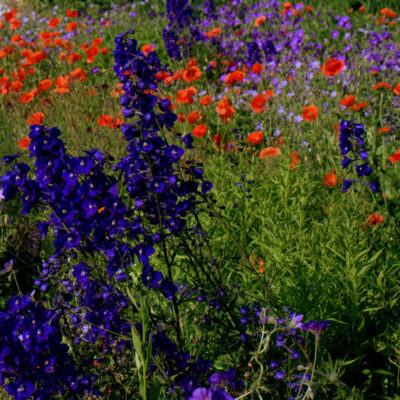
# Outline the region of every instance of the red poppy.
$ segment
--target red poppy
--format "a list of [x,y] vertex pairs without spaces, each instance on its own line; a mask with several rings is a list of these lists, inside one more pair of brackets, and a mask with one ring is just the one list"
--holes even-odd
[[236,112],[234,108],[230,105],[229,100],[225,95],[221,100],[216,107],[216,111],[217,113],[221,118],[224,122],[228,122],[231,117],[235,115]]
[[154,45],[149,44],[145,44],[144,46],[143,44],[141,51],[142,49],[142,53],[146,56],[147,56],[149,52],[153,52],[155,47]]
[[15,9],[13,9],[7,12],[4,12],[2,15],[7,22],[10,22],[16,19],[17,14],[17,10]]
[[263,68],[262,64],[258,63],[257,63],[252,66],[251,71],[256,74],[260,74],[263,70]]
[[400,161],[400,149],[398,149],[395,154],[394,154],[389,157],[389,161],[393,163],[398,162]]
[[22,89],[23,85],[22,82],[18,81],[15,81],[11,83],[11,90],[15,91],[13,92],[18,92]]
[[395,18],[397,15],[397,13],[393,11],[388,8],[384,8],[380,10],[380,14],[384,16],[386,16],[390,18]]
[[252,111],[262,114],[265,110],[264,106],[267,100],[267,96],[261,94],[257,94],[251,101],[251,107]]
[[296,151],[292,151],[289,156],[291,159],[290,170],[295,169],[296,169],[296,164],[301,162],[301,159],[299,157],[299,153]]
[[225,78],[225,82],[224,85],[227,86],[231,85],[236,82],[239,82],[243,80],[245,76],[245,73],[242,71],[238,70],[231,73],[227,74]]
[[20,20],[13,20],[10,25],[10,29],[13,30],[14,30],[21,26],[22,21]]
[[76,61],[80,61],[82,59],[82,55],[80,53],[74,52],[76,53],[70,53],[67,58],[68,58],[68,64],[70,64]]
[[391,89],[391,85],[387,84],[389,83],[384,82],[380,82],[378,83],[373,86],[373,90],[377,90],[382,87],[383,87],[389,90]]
[[341,100],[340,100],[339,104],[343,106],[350,107],[354,104],[355,100],[355,96],[353,95],[347,95]]
[[263,136],[262,132],[258,131],[257,131],[250,133],[247,137],[247,141],[252,144],[258,144],[262,142]]
[[59,18],[51,18],[47,24],[50,28],[55,28],[61,21],[61,19]]
[[326,174],[324,178],[324,184],[330,187],[331,187],[335,186],[338,182],[338,178],[335,170],[331,170],[331,173]]
[[206,134],[207,126],[208,125],[202,124],[194,127],[192,131],[192,135],[195,137],[200,138]]
[[278,156],[281,152],[279,148],[277,147],[267,147],[260,151],[259,158],[261,159],[265,159],[269,157],[274,157]]
[[302,112],[302,118],[307,121],[309,122],[313,122],[318,116],[318,109],[315,105],[312,105],[305,107]]
[[190,83],[196,80],[200,79],[201,75],[201,70],[196,66],[192,66],[183,72],[183,80]]
[[326,64],[321,66],[321,70],[325,76],[330,77],[331,77],[340,73],[345,65],[345,61],[336,59],[337,58],[333,58],[328,60],[327,60]]
[[78,80],[82,82],[86,80],[87,76],[85,72],[82,68],[77,68],[70,73],[69,77],[73,80]]
[[76,29],[77,25],[78,25],[77,22],[71,22],[67,24],[66,30],[67,32],[71,32]]
[[391,128],[387,126],[385,127],[383,127],[378,130],[378,134],[390,132]]
[[28,117],[27,121],[28,125],[32,125],[36,124],[38,125],[42,124],[43,121],[45,116],[44,115],[43,113],[39,112],[35,112],[29,117]]
[[367,224],[371,226],[375,226],[375,225],[384,223],[384,221],[382,215],[378,214],[368,214],[367,217]]
[[67,76],[59,76],[61,77],[57,77],[54,81],[54,85],[59,88],[62,87],[68,87],[70,82],[70,78]]
[[72,18],[74,18],[78,16],[79,15],[78,11],[72,10],[66,10],[66,13],[67,17]]
[[24,92],[26,93],[22,93],[20,97],[20,102],[23,103],[27,104],[27,103],[31,102],[34,96],[33,95],[31,92]]
[[221,143],[222,138],[221,137],[219,134],[216,134],[211,137],[211,140],[215,142],[217,148],[219,148]]
[[199,119],[200,115],[198,111],[192,111],[187,117],[187,121],[189,124],[193,124]]
[[396,96],[400,95],[400,83],[395,86],[393,91]]
[[207,106],[211,104],[211,96],[207,95],[203,96],[202,99],[198,102],[202,105]]
[[358,111],[367,107],[368,105],[368,103],[364,101],[361,102],[353,105],[352,108],[354,111]]
[[17,146],[20,147],[20,148],[25,150],[29,145],[31,141],[30,141],[29,137],[25,137],[23,138],[17,142]]
[[254,23],[254,26],[257,27],[261,25],[265,22],[266,18],[265,16],[262,16],[258,18],[257,17]]
[[52,81],[49,79],[45,79],[40,82],[38,86],[39,91],[47,91],[51,88],[52,84]]
[[184,104],[193,104],[193,96],[197,93],[197,89],[194,87],[189,87],[186,89],[184,89],[177,92],[177,103]]

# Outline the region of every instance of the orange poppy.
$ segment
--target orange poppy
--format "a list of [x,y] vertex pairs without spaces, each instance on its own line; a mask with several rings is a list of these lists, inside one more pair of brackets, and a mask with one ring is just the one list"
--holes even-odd
[[40,125],[43,123],[44,117],[45,117],[43,113],[39,112],[34,112],[29,118],[28,116],[27,122],[29,126],[32,125],[37,124],[35,125]]
[[247,137],[247,141],[252,144],[258,144],[262,142],[263,136],[262,132],[258,131],[257,131],[250,133]]
[[274,157],[278,156],[281,152],[281,150],[277,147],[267,147],[260,151],[259,158],[262,159],[266,159],[269,157]]
[[221,118],[224,122],[228,122],[230,118],[230,117],[234,116],[236,112],[234,108],[230,105],[229,100],[225,95],[221,100],[216,107],[216,111],[217,113]]
[[47,91],[51,88],[52,84],[52,81],[49,79],[45,79],[40,82],[38,86],[39,91]]
[[25,150],[29,145],[31,141],[30,141],[29,137],[25,137],[23,138],[17,142],[17,146],[20,147],[20,148]]
[[253,111],[260,114],[264,112],[265,110],[265,108],[264,107],[267,100],[267,96],[260,94],[259,94],[252,98],[250,105],[251,105],[252,112]]
[[187,121],[189,124],[193,124],[199,119],[200,115],[198,111],[192,111],[187,117]]
[[254,26],[257,27],[261,25],[265,22],[266,18],[265,16],[261,16],[261,17],[255,19]]
[[61,19],[59,18],[51,18],[47,24],[49,27],[53,29],[54,28],[61,22]]
[[196,66],[192,66],[183,72],[183,80],[190,83],[196,80],[200,79],[201,75],[201,70]]
[[338,182],[338,178],[335,170],[331,170],[331,173],[326,174],[324,178],[324,184],[330,187],[331,187],[335,186]]
[[192,131],[192,135],[195,137],[200,138],[206,134],[207,126],[208,125],[202,124],[195,126]]
[[184,104],[193,104],[193,96],[197,93],[197,89],[194,87],[187,87],[189,88],[178,91],[177,96],[177,103]]
[[198,102],[202,105],[207,106],[211,104],[211,96],[207,95],[203,96],[202,99]]
[[302,112],[302,118],[307,121],[309,122],[313,122],[318,116],[318,109],[315,105],[312,105],[305,107]]
[[328,60],[327,60],[326,64],[321,66],[321,70],[325,76],[330,77],[331,77],[340,73],[345,65],[345,61],[336,59],[337,58],[333,58]]
[[396,96],[400,95],[400,83],[395,86],[393,91]]
[[339,104],[343,106],[350,107],[354,104],[355,100],[355,96],[353,95],[347,95],[341,100],[340,100]]

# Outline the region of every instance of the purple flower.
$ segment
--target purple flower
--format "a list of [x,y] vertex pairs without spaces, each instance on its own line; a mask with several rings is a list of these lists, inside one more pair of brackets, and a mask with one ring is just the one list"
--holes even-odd
[[216,387],[212,387],[208,389],[203,387],[202,387],[195,389],[192,393],[191,397],[187,400],[234,400],[231,396],[222,389]]
[[322,331],[329,327],[330,323],[327,321],[310,321],[305,324],[304,329],[318,336],[320,335]]
[[339,35],[339,31],[337,30],[332,30],[330,34],[333,39],[337,39]]

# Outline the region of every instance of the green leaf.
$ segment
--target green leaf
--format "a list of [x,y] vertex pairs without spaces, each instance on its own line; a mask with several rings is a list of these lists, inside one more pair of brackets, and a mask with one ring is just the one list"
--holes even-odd
[[159,400],[160,398],[161,390],[161,386],[159,383],[155,383],[152,387],[150,392],[149,395],[149,399],[152,400]]

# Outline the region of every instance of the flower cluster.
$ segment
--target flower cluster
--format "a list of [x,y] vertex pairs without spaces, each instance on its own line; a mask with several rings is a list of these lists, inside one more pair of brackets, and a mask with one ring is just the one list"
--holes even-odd
[[[289,391],[294,395],[289,398],[294,400],[302,398],[307,387],[311,383],[311,369],[315,369],[315,365],[309,364],[308,355],[306,354],[303,346],[305,342],[304,333],[308,332],[316,336],[316,342],[315,346],[318,346],[318,342],[321,334],[330,325],[328,321],[311,321],[303,323],[303,315],[289,312],[289,318],[261,317],[263,323],[274,324],[279,333],[276,338],[275,344],[276,348],[285,350],[288,353],[286,358],[270,362],[270,370],[275,371],[274,375],[277,380],[286,380]],[[296,365],[296,371],[303,371],[303,373],[296,373],[289,369],[288,373],[283,372],[283,367],[286,362],[289,366],[292,360]],[[305,363],[300,360],[306,356],[307,362]]]
[[[341,151],[341,155],[344,157],[341,163],[343,168],[346,168],[354,162],[360,161],[362,164],[355,165],[355,169],[358,177],[366,176],[370,176],[373,171],[366,161],[368,157],[368,153],[365,146],[365,132],[363,124],[356,124],[352,121],[341,120],[340,125],[340,129],[339,146]],[[343,183],[342,192],[346,192],[355,182],[362,182],[352,179],[342,181]],[[374,193],[379,192],[379,188],[380,186],[378,180],[371,183],[362,183],[365,185],[369,186]],[[351,153],[353,158],[349,158],[347,154]]]
[[[171,129],[177,117],[170,109],[171,104],[168,99],[160,99],[156,96],[157,82],[155,75],[160,66],[157,56],[154,52],[146,56],[138,49],[136,40],[128,38],[128,34],[120,34],[116,39],[114,55],[116,63],[114,69],[121,82],[125,93],[120,102],[125,107],[122,113],[127,118],[132,118],[134,122],[124,124],[122,130],[125,138],[129,143],[127,147],[128,155],[119,161],[116,167],[124,173],[126,188],[137,212],[131,223],[135,230],[135,238],[143,234],[144,241],[136,246],[136,254],[143,266],[143,281],[148,288],[160,288],[169,300],[177,290],[170,276],[164,279],[160,271],[154,271],[147,258],[154,252],[153,245],[160,242],[165,236],[178,234],[186,228],[185,216],[196,208],[198,195],[207,193],[213,186],[209,181],[202,181],[203,171],[193,164],[183,169],[186,176],[193,179],[184,180],[175,172],[174,165],[178,164],[185,151],[176,145],[170,145],[157,134],[161,128]],[[193,139],[190,134],[180,138],[189,148]],[[129,79],[130,74],[135,77],[135,81]]]
[[[169,21],[168,25],[163,28],[163,37],[167,53],[169,57],[180,61],[183,57],[189,56],[193,43],[204,39],[197,26],[192,23],[194,20],[192,9],[188,0],[167,0],[167,16]],[[212,4],[207,7],[207,12],[215,12],[215,6],[213,9]]]
[[27,296],[15,296],[7,302],[8,310],[0,313],[0,381],[2,385],[6,378],[8,382],[4,387],[8,394],[19,400],[23,400],[34,397],[36,399],[50,399],[55,392],[72,399],[82,398],[83,393],[89,392],[93,383],[94,377],[82,375],[68,353],[68,345],[62,342],[62,335],[58,313],[52,310],[45,309],[41,303],[36,303]]

